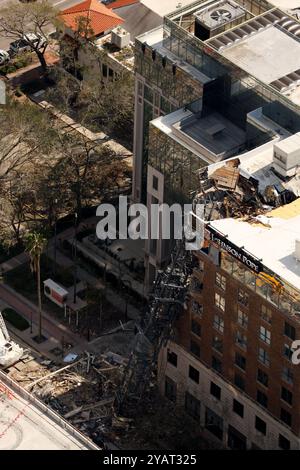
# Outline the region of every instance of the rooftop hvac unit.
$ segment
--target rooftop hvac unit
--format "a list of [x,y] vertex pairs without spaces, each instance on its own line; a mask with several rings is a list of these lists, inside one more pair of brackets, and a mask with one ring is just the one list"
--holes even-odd
[[232,13],[231,15],[230,11],[223,9],[217,9],[210,14],[210,17],[215,21],[219,23],[221,23],[228,22],[232,17]]
[[280,174],[284,178],[294,177],[299,170],[300,166],[300,132],[293,135],[274,144],[273,164],[276,172]]
[[111,43],[115,45],[120,49],[124,48],[130,44],[130,33],[129,33],[124,29],[120,27],[119,27],[111,31]]
[[208,39],[221,32],[225,29],[226,24],[229,24],[234,21],[237,24],[242,20],[246,19],[246,11],[238,4],[230,0],[220,0],[207,7],[203,7],[194,14],[195,20],[195,36],[202,40]]

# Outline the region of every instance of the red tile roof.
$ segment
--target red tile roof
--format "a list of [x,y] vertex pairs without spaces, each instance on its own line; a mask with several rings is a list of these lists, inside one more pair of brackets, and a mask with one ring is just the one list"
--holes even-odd
[[110,3],[105,6],[110,9],[116,9],[131,5],[139,2],[141,0],[112,0],[111,3]]
[[124,20],[97,0],[87,0],[83,2],[62,11],[60,15],[66,26],[74,30],[76,30],[78,26],[78,20],[81,18],[86,18],[88,22],[88,26],[93,32],[92,36],[96,36],[101,34],[108,30],[110,30],[123,23]]

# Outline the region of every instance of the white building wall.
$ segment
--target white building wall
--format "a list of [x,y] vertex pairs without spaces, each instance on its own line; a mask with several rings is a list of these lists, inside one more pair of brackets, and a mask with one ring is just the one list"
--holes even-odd
[[[177,344],[170,342],[168,346],[160,354],[158,371],[160,376],[158,377],[161,394],[165,395],[165,382],[164,377],[167,376],[177,384],[177,404],[184,407],[185,394],[186,390],[201,402],[201,414],[199,426],[206,434],[209,439],[227,447],[227,431],[229,423],[247,438],[247,448],[251,449],[253,443],[263,450],[275,450],[279,449],[278,444],[279,433],[291,442],[291,449],[300,450],[300,439],[287,428],[239,390],[223,379],[216,373],[197,360],[185,350]],[[222,442],[215,437],[208,431],[204,429],[205,425],[205,408],[208,407],[224,419],[224,430]],[[265,436],[255,429],[255,416],[257,416],[267,423],[267,432]],[[244,405],[244,417],[242,418],[232,411],[233,399],[237,400]],[[221,401],[210,394],[210,384],[212,381],[221,388]],[[200,375],[199,385],[188,377],[190,365],[199,371]],[[177,354],[177,367],[167,362],[167,349]]]
[[132,198],[133,202],[140,202],[142,187],[142,173],[143,151],[144,129],[143,130],[144,112],[144,107],[143,102],[144,98],[140,91],[143,93],[143,86],[139,86],[139,83],[144,85],[144,78],[137,74],[135,82],[135,105],[134,128],[134,137],[133,154],[134,156],[133,169]]

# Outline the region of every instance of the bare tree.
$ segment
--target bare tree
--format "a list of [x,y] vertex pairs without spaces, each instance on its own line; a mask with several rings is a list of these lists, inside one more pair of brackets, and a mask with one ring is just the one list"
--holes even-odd
[[[0,35],[4,37],[16,40],[21,39],[25,37],[32,51],[35,52],[44,71],[48,70],[45,55],[48,43],[47,31],[50,25],[58,23],[58,10],[54,7],[46,0],[42,0],[37,2],[27,3],[22,3],[18,1],[14,3],[10,3],[0,10]],[[32,33],[43,39],[43,44],[40,42],[33,41],[30,35]]]

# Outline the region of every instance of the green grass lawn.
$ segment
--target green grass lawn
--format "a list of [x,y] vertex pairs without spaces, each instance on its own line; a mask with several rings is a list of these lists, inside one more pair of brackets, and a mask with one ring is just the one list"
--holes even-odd
[[3,318],[12,325],[19,330],[22,331],[26,330],[29,326],[29,322],[18,313],[14,310],[10,308],[5,308],[2,312]]

